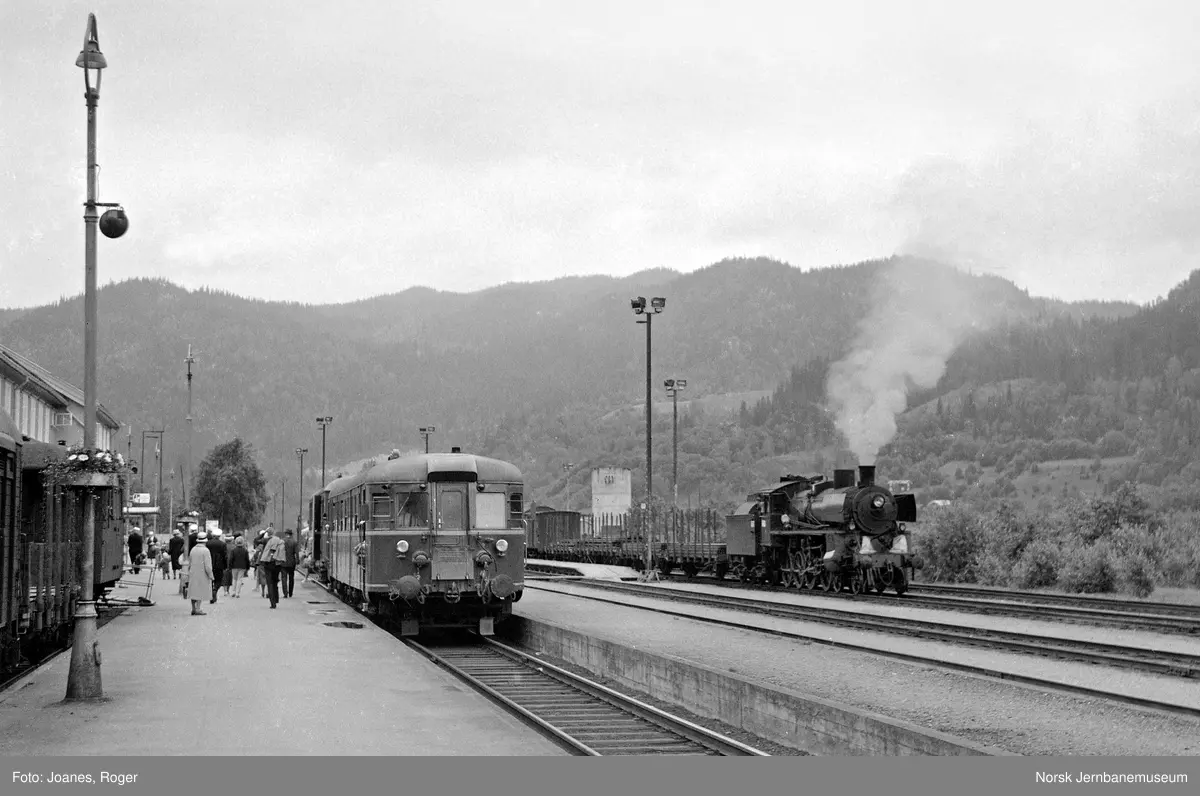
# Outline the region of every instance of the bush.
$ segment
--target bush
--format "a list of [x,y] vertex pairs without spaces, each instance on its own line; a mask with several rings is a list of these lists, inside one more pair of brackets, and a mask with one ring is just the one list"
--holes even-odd
[[1045,539],[1032,542],[1022,551],[1011,571],[1010,582],[1014,587],[1023,589],[1044,588],[1054,586],[1058,580],[1058,574],[1061,563],[1061,554],[1059,546]]
[[917,553],[924,559],[923,577],[929,580],[956,583],[975,582],[976,558],[979,552],[982,540],[976,512],[972,507],[951,505],[931,515],[931,520],[914,541]]
[[1156,568],[1148,556],[1141,552],[1127,554],[1120,558],[1117,565],[1117,583],[1120,591],[1138,597],[1148,597],[1154,592]]
[[1066,592],[1091,594],[1096,593],[1109,593],[1115,590],[1117,577],[1108,544],[1101,542],[1092,545],[1080,546],[1063,551],[1063,563],[1059,572],[1059,583]]

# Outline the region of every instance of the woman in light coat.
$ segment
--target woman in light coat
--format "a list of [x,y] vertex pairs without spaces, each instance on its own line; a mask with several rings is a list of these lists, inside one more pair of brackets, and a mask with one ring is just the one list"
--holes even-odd
[[212,562],[211,554],[206,546],[207,534],[202,531],[197,538],[197,543],[191,550],[189,557],[189,568],[188,597],[192,605],[192,615],[207,615],[200,608],[202,600],[210,598],[213,587],[214,572]]

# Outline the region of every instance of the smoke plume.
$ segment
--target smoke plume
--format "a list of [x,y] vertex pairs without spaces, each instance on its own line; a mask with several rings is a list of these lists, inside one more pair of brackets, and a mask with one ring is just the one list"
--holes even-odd
[[895,259],[884,265],[869,291],[872,310],[860,320],[850,353],[831,367],[827,383],[827,398],[837,425],[860,463],[874,463],[880,449],[895,437],[897,416],[905,410],[908,392],[913,385],[922,388],[934,387],[943,374],[950,354],[972,328],[991,321],[995,308],[980,312],[975,309],[977,292],[970,290],[970,278],[952,268],[906,259]]

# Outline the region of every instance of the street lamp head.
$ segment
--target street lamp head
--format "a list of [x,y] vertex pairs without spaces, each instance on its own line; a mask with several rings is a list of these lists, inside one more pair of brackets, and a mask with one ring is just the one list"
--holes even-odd
[[687,379],[675,379],[675,388],[680,390],[686,388],[687,384]]
[[121,237],[128,230],[129,224],[129,220],[123,208],[117,207],[107,211],[99,218],[99,229],[105,236],[111,239],[115,239]]
[[665,307],[665,298],[661,297],[655,297],[651,299],[651,305],[655,313],[661,312]]
[[634,313],[638,315],[643,314],[646,309],[646,298],[640,296],[631,300],[631,306]]
[[107,62],[99,47],[95,14],[89,14],[83,47],[75,64],[85,70],[85,96],[89,99],[98,98],[100,89],[101,71],[107,67]]

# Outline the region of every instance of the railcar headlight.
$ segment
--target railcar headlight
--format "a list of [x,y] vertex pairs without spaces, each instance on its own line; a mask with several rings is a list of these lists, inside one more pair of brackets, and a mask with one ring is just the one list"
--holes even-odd
[[407,552],[409,548],[409,541],[401,539],[396,544],[396,548],[397,552],[402,554]]
[[872,505],[877,509],[882,509],[886,501],[882,495],[877,495],[872,501]]
[[496,550],[501,553],[506,552],[509,546],[507,539],[498,539],[495,544]]
[[903,522],[898,524],[898,529],[900,533],[904,533],[906,530],[906,526]]

